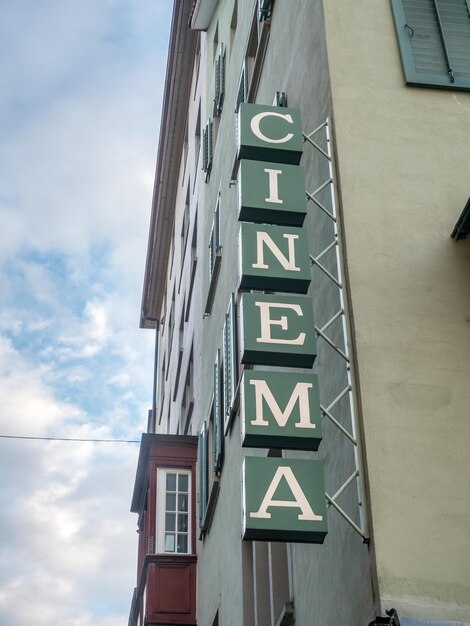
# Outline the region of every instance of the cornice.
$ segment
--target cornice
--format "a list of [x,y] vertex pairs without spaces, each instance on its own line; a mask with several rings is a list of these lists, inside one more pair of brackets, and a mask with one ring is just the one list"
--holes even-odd
[[154,187],[141,309],[140,324],[141,328],[154,328],[161,314],[168,265],[180,160],[182,150],[197,34],[189,28],[188,23],[192,0],[175,0],[173,10],[164,93]]

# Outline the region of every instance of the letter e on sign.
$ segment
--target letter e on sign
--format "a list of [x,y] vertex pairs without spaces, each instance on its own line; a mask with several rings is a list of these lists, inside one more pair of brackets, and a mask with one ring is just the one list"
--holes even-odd
[[252,293],[244,293],[241,300],[241,331],[242,363],[249,365],[270,365],[294,367],[312,367],[316,354],[316,341],[312,302],[311,298],[304,296],[293,296]]

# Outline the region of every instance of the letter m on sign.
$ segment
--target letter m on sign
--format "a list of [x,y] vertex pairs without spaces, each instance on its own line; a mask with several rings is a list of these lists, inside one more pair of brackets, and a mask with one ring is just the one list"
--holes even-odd
[[317,450],[321,441],[321,426],[318,381],[316,374],[255,370],[244,370],[241,393],[242,445],[246,447]]

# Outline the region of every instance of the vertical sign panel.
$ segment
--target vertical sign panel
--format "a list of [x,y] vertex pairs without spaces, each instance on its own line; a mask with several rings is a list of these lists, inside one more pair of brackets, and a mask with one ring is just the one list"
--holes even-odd
[[242,160],[240,164],[239,179],[239,220],[260,223],[271,223],[298,226],[302,226],[307,212],[305,188],[305,176],[304,169],[300,166],[269,162],[250,160]]
[[238,159],[245,159],[273,161],[277,163],[290,163],[296,165],[300,162],[303,148],[300,114],[298,109],[285,108],[247,103],[242,103],[239,108],[238,119]]
[[297,228],[248,224],[241,224],[240,236],[241,288],[248,289],[292,292],[297,293],[307,293],[311,280],[311,267],[308,249],[308,239],[305,230]]
[[321,441],[321,418],[317,376],[311,373],[307,374],[277,371],[245,370],[241,388],[242,445],[246,447],[317,450]]
[[313,316],[312,300],[304,296],[285,296],[250,293],[243,295],[241,301],[242,363],[249,365],[284,365],[292,367],[312,367],[316,354],[316,341]]
[[253,540],[286,541],[323,543],[327,532],[326,503],[325,496],[323,463],[319,461],[255,457],[245,457],[243,469],[243,492],[244,507],[243,516],[243,538]]

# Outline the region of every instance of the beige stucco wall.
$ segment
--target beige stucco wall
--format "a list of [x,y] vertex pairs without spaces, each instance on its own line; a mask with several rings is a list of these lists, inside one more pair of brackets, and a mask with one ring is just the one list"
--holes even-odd
[[395,606],[402,615],[468,622],[470,614],[470,480],[470,240],[456,242],[448,237],[470,194],[470,93],[405,87],[391,10],[388,0],[324,0],[333,101],[338,169],[359,376],[378,577],[382,610]]

